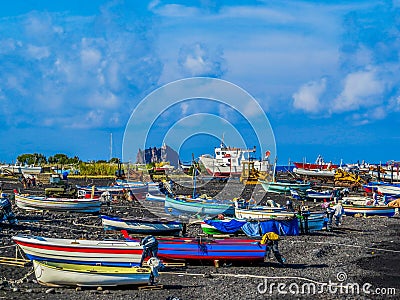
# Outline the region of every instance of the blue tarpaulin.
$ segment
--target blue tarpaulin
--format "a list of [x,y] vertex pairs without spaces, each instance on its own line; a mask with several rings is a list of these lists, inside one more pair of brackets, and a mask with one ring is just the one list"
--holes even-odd
[[268,232],[273,232],[279,235],[283,235],[294,236],[299,235],[299,228],[298,221],[296,218],[291,220],[270,220],[258,222],[247,222],[244,226],[243,224],[242,230],[247,236],[252,237],[260,237],[264,234]]
[[257,222],[246,222],[241,228],[242,230],[247,236],[252,237],[260,237],[259,228],[259,223]]
[[279,235],[283,235],[294,236],[299,235],[299,227],[298,220],[299,219],[295,218],[291,220],[275,220],[273,219],[259,222],[255,221],[241,221],[234,219],[229,221],[213,220],[204,220],[205,223],[214,227],[218,230],[223,233],[235,233],[241,229],[247,236],[252,237],[260,237],[264,234],[268,232],[274,232]]
[[238,231],[246,222],[244,221],[240,221],[233,219],[228,222],[226,222],[219,220],[204,220],[205,223],[209,225],[213,226],[218,230],[225,233],[233,233]]
[[260,222],[261,235],[262,235],[268,232],[274,232],[280,235],[285,235],[294,236],[299,235],[299,226],[297,218],[295,218],[291,220],[271,220]]

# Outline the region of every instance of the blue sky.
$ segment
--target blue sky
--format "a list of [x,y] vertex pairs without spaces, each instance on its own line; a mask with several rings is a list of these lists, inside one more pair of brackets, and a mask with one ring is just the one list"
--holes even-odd
[[[113,133],[113,156],[122,157],[122,145],[125,127],[134,109],[149,93],[170,82],[193,76],[208,76],[229,81],[245,90],[256,99],[264,111],[274,131],[278,160],[282,164],[290,160],[313,160],[321,153],[326,160],[352,162],[364,159],[371,162],[399,160],[400,132],[400,1],[126,1],[43,1],[7,1],[0,11],[0,116],[2,121],[0,161],[11,162],[20,154],[38,152],[49,156],[60,152],[71,156],[78,155],[82,160],[110,158],[110,134]],[[193,142],[181,153],[185,160],[192,154],[213,153],[215,138],[208,143],[201,140],[195,148]],[[181,110],[175,108],[174,115],[178,120],[187,116],[187,108],[181,105]],[[216,128],[215,135],[222,136],[221,128]]]

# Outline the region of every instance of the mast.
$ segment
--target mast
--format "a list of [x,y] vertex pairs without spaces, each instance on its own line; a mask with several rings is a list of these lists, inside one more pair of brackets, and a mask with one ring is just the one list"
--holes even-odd
[[112,146],[112,133],[110,133],[110,160],[111,160],[113,156],[113,152],[111,151],[113,151]]
[[197,171],[196,164],[194,159],[194,155],[192,152],[192,157],[193,173],[194,171],[193,176],[193,192],[192,197],[194,200],[196,193],[196,175]]

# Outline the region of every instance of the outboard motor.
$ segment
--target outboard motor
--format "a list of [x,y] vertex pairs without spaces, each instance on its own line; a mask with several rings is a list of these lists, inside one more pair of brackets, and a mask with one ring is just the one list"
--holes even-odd
[[7,220],[12,225],[16,225],[18,222],[12,210],[12,206],[8,198],[3,197],[1,198],[0,199],[0,221]]

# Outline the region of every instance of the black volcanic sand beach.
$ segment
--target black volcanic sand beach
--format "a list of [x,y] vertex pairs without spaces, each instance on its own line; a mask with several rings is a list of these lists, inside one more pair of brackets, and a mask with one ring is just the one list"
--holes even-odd
[[[168,268],[161,274],[159,281],[164,289],[139,291],[137,287],[113,288],[53,288],[39,285],[36,281],[31,263],[24,267],[11,266],[0,264],[0,299],[177,299],[242,299],[295,298],[309,297],[323,299],[359,299],[398,298],[400,294],[400,261],[399,216],[393,218],[375,217],[364,218],[344,217],[342,225],[331,232],[323,231],[308,235],[282,237],[279,245],[281,252],[287,259],[286,267],[280,267],[274,259],[269,262],[254,264],[249,263],[233,264],[221,262],[218,269],[212,264],[193,262],[182,268]],[[16,247],[11,237],[18,234],[30,234],[47,237],[97,239],[123,238],[118,232],[106,232],[102,229],[100,219],[97,215],[76,213],[30,212],[23,211],[13,206],[14,211],[19,221],[19,225],[14,227],[0,223],[0,256],[15,257]],[[120,200],[112,204],[113,209],[112,214],[119,216],[152,216],[150,212],[135,201]],[[247,197],[253,188],[256,200],[263,202],[269,198],[283,204],[286,197],[273,194],[265,194],[260,186],[243,189],[242,184],[230,182],[228,190],[231,194],[236,193]],[[216,182],[198,188],[200,193],[217,194],[225,184]],[[337,290],[326,288],[329,283],[358,285],[360,289],[359,294],[356,288]],[[22,188],[18,181],[1,179],[5,184],[5,192],[11,192],[15,188]],[[202,232],[198,223],[188,226],[188,235],[196,235]],[[21,191],[38,194],[43,194],[44,187]],[[309,293],[306,284],[314,283],[317,288],[314,295]],[[100,185],[111,183],[106,180],[97,180],[93,183]],[[190,192],[190,188],[177,187],[177,192]],[[88,184],[89,182],[76,180],[70,183]],[[106,207],[102,207],[102,214],[109,213]],[[291,291],[295,292],[299,286],[299,293],[292,296]],[[394,292],[394,296],[380,295]],[[324,285],[323,293],[317,294]],[[309,203],[310,207],[316,203]],[[363,285],[367,290],[363,292]],[[278,292],[278,283],[281,293]]]

